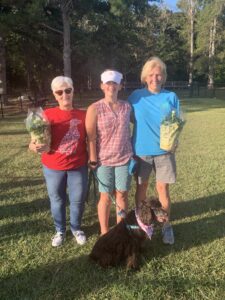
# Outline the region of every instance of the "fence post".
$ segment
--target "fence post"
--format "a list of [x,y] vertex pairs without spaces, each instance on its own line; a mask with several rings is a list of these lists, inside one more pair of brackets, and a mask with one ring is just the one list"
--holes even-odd
[[4,114],[3,105],[3,98],[1,93],[0,95],[0,100],[1,108],[1,112],[2,118],[4,118]]
[[192,98],[193,96],[193,83],[189,84],[189,97]]
[[4,101],[3,94],[4,89],[2,88],[0,88],[0,98],[1,112],[2,118],[4,118],[3,101]]
[[21,111],[22,113],[23,109],[23,104],[24,96],[19,96],[20,105]]
[[197,83],[197,94],[198,98],[200,94],[200,89],[198,81]]

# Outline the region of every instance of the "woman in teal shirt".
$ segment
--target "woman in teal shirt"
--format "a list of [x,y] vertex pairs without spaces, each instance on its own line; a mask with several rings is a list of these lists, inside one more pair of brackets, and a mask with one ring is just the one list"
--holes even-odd
[[[134,117],[133,146],[135,155],[139,157],[139,162],[137,176],[136,203],[138,203],[146,198],[149,177],[151,172],[155,170],[156,180],[156,188],[162,207],[167,211],[169,218],[171,204],[169,192],[169,184],[175,183],[176,177],[176,169],[175,154],[164,150],[160,148],[160,126],[163,119],[175,110],[179,116],[179,101],[175,93],[169,91],[162,88],[166,80],[167,75],[166,70],[166,66],[160,58],[156,57],[151,57],[145,64],[142,69],[141,78],[142,83],[146,84],[146,88],[138,89],[133,92],[129,97],[128,100],[133,109]],[[164,224],[162,231],[163,235],[163,242],[166,244],[174,244],[174,236],[173,229],[168,218],[168,222]]]

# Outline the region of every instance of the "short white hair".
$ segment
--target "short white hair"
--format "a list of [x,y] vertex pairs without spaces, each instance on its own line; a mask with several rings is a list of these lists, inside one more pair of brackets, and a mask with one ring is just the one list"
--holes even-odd
[[163,83],[165,83],[167,78],[167,74],[166,67],[165,63],[159,58],[155,56],[151,57],[147,60],[142,69],[141,76],[141,82],[145,84],[146,78],[149,72],[151,72],[153,68],[158,67],[160,68],[163,76]]
[[51,83],[51,87],[52,91],[56,91],[58,88],[64,84],[68,85],[69,87],[73,88],[73,82],[71,78],[70,77],[62,76],[58,76],[54,78]]

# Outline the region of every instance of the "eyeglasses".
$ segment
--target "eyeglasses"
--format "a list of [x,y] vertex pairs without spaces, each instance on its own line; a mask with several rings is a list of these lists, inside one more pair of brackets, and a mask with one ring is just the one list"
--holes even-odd
[[57,96],[62,96],[65,91],[65,94],[71,94],[72,90],[72,88],[67,88],[67,89],[55,91],[55,94],[59,95]]

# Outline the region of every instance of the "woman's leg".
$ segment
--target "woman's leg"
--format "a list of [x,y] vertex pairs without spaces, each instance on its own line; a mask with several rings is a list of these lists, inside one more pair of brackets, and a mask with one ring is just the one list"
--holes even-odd
[[160,204],[161,202],[162,207],[168,214],[168,220],[169,222],[170,214],[170,210],[171,204],[169,192],[169,185],[168,183],[158,182],[160,181],[156,182],[156,188],[158,193]]
[[98,211],[98,215],[100,226],[101,235],[102,235],[108,232],[109,228],[109,220],[111,204],[111,200],[109,194],[113,195],[113,192],[115,184],[114,167],[108,166],[99,166],[96,173],[97,176],[100,195],[100,199],[99,200],[97,209]]
[[121,166],[116,166],[115,169],[115,188],[116,208],[117,216],[116,214],[117,222],[118,223],[121,221],[123,217],[120,213],[121,210],[126,212],[128,209],[128,192],[130,187],[131,181],[131,177],[129,174],[129,163],[126,164]]
[[163,209],[168,213],[168,221],[165,223],[164,224],[162,229],[163,239],[164,244],[170,244],[170,245],[174,244],[174,236],[173,229],[169,222],[170,218],[170,211],[171,203],[169,193],[169,184],[160,182],[158,181],[156,184],[156,188],[159,196],[159,200],[161,204]]
[[154,167],[153,158],[152,156],[147,156],[143,158],[139,157],[137,171],[136,178],[136,191],[135,196],[136,206],[138,206],[140,202],[145,200],[147,197],[147,193],[149,177]]
[[161,155],[154,157],[155,166],[156,170],[156,188],[158,193],[159,199],[163,208],[168,213],[168,217],[170,218],[171,206],[171,204],[169,192],[169,184],[171,183],[175,183],[176,179],[176,164],[175,157],[174,153],[166,153],[168,154]]
[[148,180],[141,183],[138,183],[138,179],[136,179],[136,190],[135,197],[136,205],[137,207],[140,202],[145,200],[147,196],[148,182]]
[[116,198],[116,202],[117,206],[116,205],[116,210],[117,216],[116,214],[117,222],[118,224],[123,218],[124,217],[120,215],[120,211],[122,210],[126,212],[128,208],[128,193],[127,191],[121,192],[123,191],[116,191],[115,194]]
[[109,218],[110,214],[111,200],[108,193],[105,193],[101,192],[100,194],[100,198],[98,204],[98,215],[100,226],[101,236],[109,231]]
[[48,194],[50,199],[51,209],[52,216],[55,224],[56,231],[64,234],[66,231],[66,176],[66,172],[64,171],[59,171],[50,169],[44,166],[43,167],[43,172],[45,179],[47,187]]
[[70,224],[71,230],[73,233],[78,230],[80,230],[82,216],[83,216],[84,209],[85,203],[85,199],[87,191],[88,171],[86,165],[75,170],[71,170],[67,171],[67,182],[68,190],[70,205]]

